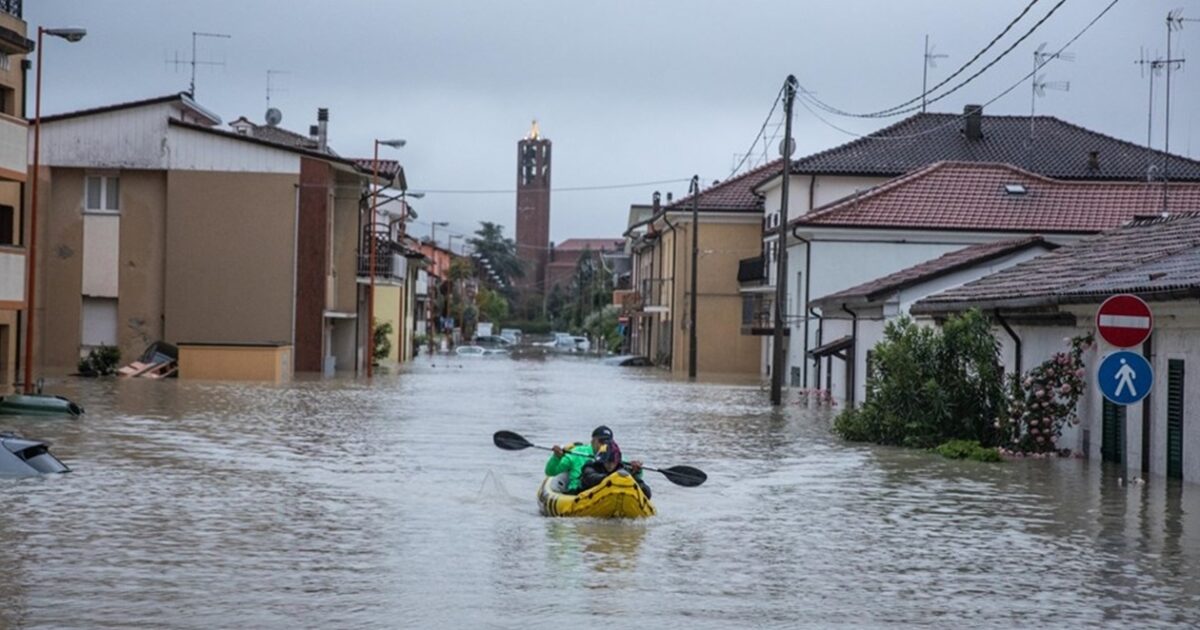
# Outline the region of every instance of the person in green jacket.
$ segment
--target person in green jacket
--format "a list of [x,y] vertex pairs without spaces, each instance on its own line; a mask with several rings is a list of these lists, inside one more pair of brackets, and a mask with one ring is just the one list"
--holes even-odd
[[554,445],[552,449],[554,453],[546,463],[545,474],[550,477],[569,471],[566,493],[575,494],[596,484],[618,468],[624,467],[631,472],[648,497],[652,492],[643,478],[641,461],[633,461],[626,464],[622,461],[620,448],[613,439],[613,432],[606,426],[602,425],[593,430],[591,444],[573,443],[565,447]]
[[569,473],[566,493],[577,494],[581,488],[581,477],[584,467],[591,463],[595,454],[591,444],[579,443],[571,443],[564,447],[557,445],[553,445],[553,454],[546,463],[544,472],[548,476],[555,476],[565,472]]

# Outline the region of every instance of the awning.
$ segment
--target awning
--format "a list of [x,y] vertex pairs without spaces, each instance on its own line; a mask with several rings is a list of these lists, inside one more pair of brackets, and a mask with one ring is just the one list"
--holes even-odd
[[847,335],[817,347],[809,351],[809,356],[815,358],[819,358],[827,356],[834,356],[845,359],[845,357],[842,353],[854,345],[854,337]]

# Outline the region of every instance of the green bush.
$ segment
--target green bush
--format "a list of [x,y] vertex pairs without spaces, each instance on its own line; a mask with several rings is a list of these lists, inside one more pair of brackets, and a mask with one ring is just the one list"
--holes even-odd
[[918,326],[905,316],[885,327],[885,338],[875,348],[867,383],[866,399],[859,409],[844,412],[835,420],[833,431],[845,439],[928,449],[952,439],[974,440],[989,446],[997,445],[996,419],[1006,407],[1003,368],[999,360],[999,348],[988,320],[977,311],[969,311],[961,316],[950,318],[939,328]]
[[975,440],[950,440],[935,448],[936,452],[949,459],[969,459],[984,462],[1002,462],[998,449],[985,447]]
[[375,322],[373,333],[373,346],[372,356],[373,360],[377,365],[378,361],[386,359],[390,353],[392,345],[389,336],[393,332],[393,328],[390,322],[379,323]]
[[90,376],[105,376],[115,374],[120,358],[120,351],[116,346],[102,345],[91,350],[86,357],[81,359],[78,364],[77,370],[81,375]]

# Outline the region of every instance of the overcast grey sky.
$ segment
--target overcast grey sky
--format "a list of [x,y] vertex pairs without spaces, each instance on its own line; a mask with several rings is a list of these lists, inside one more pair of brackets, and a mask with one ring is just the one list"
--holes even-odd
[[[797,0],[571,2],[567,1],[227,0],[27,0],[25,18],[31,26],[84,26],[90,33],[80,44],[47,41],[43,109],[44,114],[160,95],[188,88],[189,72],[165,61],[190,56],[192,30],[228,33],[232,40],[200,40],[200,60],[224,60],[225,67],[199,69],[196,99],[229,121],[240,115],[263,120],[267,69],[284,70],[271,103],[284,111],[283,126],[304,133],[322,105],[331,109],[330,144],[343,155],[370,155],[372,137],[405,137],[409,146],[385,155],[403,160],[412,189],[513,189],[517,143],[534,117],[554,144],[553,187],[591,186],[687,178],[698,172],[706,182],[728,176],[735,155],[749,147],[788,72],[828,102],[851,110],[878,109],[920,94],[923,38],[928,33],[938,52],[950,55],[929,72],[931,85],[972,56],[1027,4],[1028,0]],[[1122,0],[1072,48],[1079,59],[1046,67],[1047,80],[1070,80],[1070,92],[1050,92],[1037,103],[1038,110],[1134,142],[1145,143],[1148,85],[1135,64],[1140,47],[1165,54],[1165,15],[1176,7],[1200,19],[1200,3],[1193,0]],[[1043,41],[1057,49],[1105,7],[1107,0],[1067,0],[1048,22],[996,67],[930,110],[960,112],[964,104],[988,101],[1031,69],[1033,49]],[[554,193],[552,200],[552,238],[619,236],[631,203],[647,202],[653,189],[685,193],[686,183],[628,189]],[[431,194],[414,204],[421,216],[415,231],[426,233],[430,220],[447,220],[458,233],[473,230],[478,220],[496,221],[513,230],[515,193],[495,194]],[[1200,156],[1200,66],[1173,74],[1172,151]],[[853,139],[797,107],[795,130],[799,156]],[[1028,83],[986,109],[990,113],[1029,114]],[[1190,23],[1174,37],[1175,52],[1198,53],[1192,66],[1200,65],[1200,23]],[[1041,0],[998,52],[1059,1]],[[835,119],[839,125],[862,134],[894,120]],[[1155,146],[1163,145],[1162,80],[1156,82]]]

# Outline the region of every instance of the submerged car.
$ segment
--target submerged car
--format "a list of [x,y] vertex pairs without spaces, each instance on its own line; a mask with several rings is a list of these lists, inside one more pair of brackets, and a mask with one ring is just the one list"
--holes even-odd
[[11,432],[2,432],[0,436],[0,476],[28,476],[49,473],[70,472],[69,468],[49,452],[50,443],[40,440],[25,438]]
[[648,357],[636,355],[623,355],[608,358],[604,360],[605,364],[623,367],[650,367],[654,365]]
[[476,345],[470,345],[468,346],[458,346],[455,350],[455,354],[459,356],[484,356],[487,352],[486,348]]

